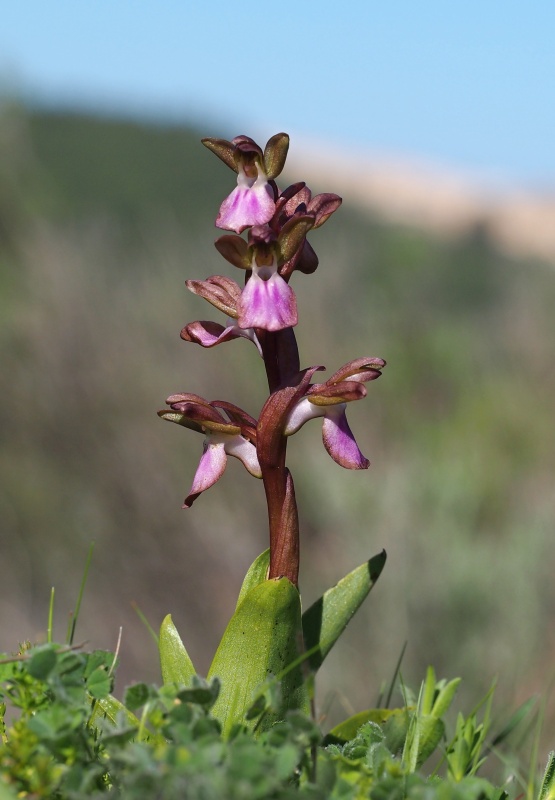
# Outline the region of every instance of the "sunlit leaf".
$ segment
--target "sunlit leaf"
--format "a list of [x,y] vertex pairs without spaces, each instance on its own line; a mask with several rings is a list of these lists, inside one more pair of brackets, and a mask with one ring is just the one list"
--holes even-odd
[[163,684],[174,683],[189,684],[196,671],[174,624],[171,615],[167,615],[162,622],[159,639],[159,650]]
[[[227,627],[208,673],[208,678],[216,676],[221,679],[222,685],[220,694],[213,708],[213,714],[222,724],[224,735],[229,734],[235,722],[243,721],[255,698],[255,692],[271,676],[279,677],[298,656],[301,637],[300,597],[297,589],[287,578],[265,581],[251,589],[243,598]],[[282,682],[283,712],[289,708],[306,708],[308,704],[300,665],[285,674]],[[267,725],[275,720],[268,714]],[[255,723],[251,721],[249,725],[253,728]]]
[[309,650],[318,645],[318,649],[309,659],[310,668],[316,671],[370,591],[381,573],[386,560],[386,552],[382,552],[351,572],[330,589],[303,614],[302,619],[303,632],[306,649]]
[[126,708],[124,704],[111,695],[95,701],[89,724],[95,726],[98,721],[103,718],[107,719],[114,725],[120,716],[124,718],[127,724],[133,727],[139,727],[139,720],[130,710]]
[[249,568],[246,574],[241,587],[237,603],[237,607],[251,589],[258,585],[267,579],[270,559],[270,551],[268,548],[256,558]]

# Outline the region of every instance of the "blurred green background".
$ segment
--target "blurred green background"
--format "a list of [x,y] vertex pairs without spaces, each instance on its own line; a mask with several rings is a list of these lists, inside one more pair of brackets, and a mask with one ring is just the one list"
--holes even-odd
[[[213,249],[215,214],[235,179],[199,142],[200,136],[220,134],[60,113],[41,113],[6,104],[0,116],[0,346],[3,384],[0,400],[1,650],[13,651],[21,639],[45,636],[50,586],[56,585],[56,636],[63,639],[91,540],[95,551],[76,637],[94,646],[113,648],[123,625],[119,690],[132,679],[159,681],[156,649],[132,605],[136,602],[155,628],[170,611],[200,672],[205,672],[233,607],[244,571],[267,543],[263,489],[233,460],[221,482],[190,511],[181,511],[203,444],[195,433],[162,423],[155,415],[169,393],[188,391],[237,403],[256,416],[265,398],[264,373],[255,349],[243,340],[207,351],[179,340],[181,326],[195,319],[217,319],[216,311],[186,291],[184,281],[217,273],[238,277]],[[364,402],[349,407],[349,420],[362,450],[373,461],[370,471],[353,473],[337,467],[322,449],[319,424],[309,425],[290,441],[290,464],[296,483],[302,526],[301,586],[306,605],[349,570],[385,547],[389,561],[375,590],[322,671],[317,700],[331,723],[350,709],[369,707],[392,672],[405,640],[404,678],[415,686],[431,662],[441,677],[463,676],[466,696],[475,701],[499,673],[500,712],[536,691],[545,691],[553,672],[555,592],[553,574],[555,504],[553,447],[555,296],[554,265],[510,258],[497,251],[482,227],[451,241],[386,223],[359,210],[347,199],[340,211],[310,238],[321,259],[315,275],[293,277],[300,313],[298,335],[302,366],[324,363],[330,371],[361,355],[386,357],[389,365]]]

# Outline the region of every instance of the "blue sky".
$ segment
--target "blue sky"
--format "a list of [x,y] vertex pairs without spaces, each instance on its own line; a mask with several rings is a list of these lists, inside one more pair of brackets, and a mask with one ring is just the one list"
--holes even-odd
[[231,136],[244,132],[262,139],[279,130],[332,143],[406,155],[542,187],[555,187],[555,0],[466,0],[382,0],[263,2],[249,4],[193,0],[20,0],[4,4],[0,34],[0,81],[13,92],[46,102],[200,123],[209,135]]

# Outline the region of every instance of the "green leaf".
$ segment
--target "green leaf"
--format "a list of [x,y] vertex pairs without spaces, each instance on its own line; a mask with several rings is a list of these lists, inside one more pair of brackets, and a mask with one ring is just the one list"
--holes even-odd
[[270,550],[267,549],[255,559],[249,568],[246,574],[241,587],[237,603],[237,608],[250,590],[266,580],[268,572],[270,559]]
[[98,699],[106,697],[110,692],[112,688],[113,682],[112,678],[105,666],[99,666],[89,675],[86,681],[86,687],[89,693],[93,698]]
[[547,764],[538,796],[538,800],[553,800],[555,797],[555,751],[550,751]]
[[436,678],[435,671],[432,666],[428,666],[425,679],[422,686],[419,708],[421,714],[427,715],[431,714],[436,694]]
[[55,667],[57,659],[57,655],[53,645],[46,645],[36,649],[30,659],[27,665],[27,669],[30,675],[36,679],[44,681]]
[[402,759],[410,772],[414,772],[418,767],[422,765],[438,746],[445,732],[445,726],[442,720],[430,715],[423,715],[417,711],[411,718],[406,736]]
[[456,678],[441,686],[433,705],[432,711],[432,715],[437,718],[441,718],[446,713],[452,702],[459,686],[461,682],[461,678]]
[[310,650],[317,645],[317,650],[309,659],[311,670],[316,671],[370,591],[381,573],[386,560],[385,550],[351,572],[330,589],[303,614],[302,619],[303,632],[306,650]]
[[445,726],[442,720],[433,716],[417,716],[417,723],[419,743],[418,749],[417,766],[421,766],[435,750],[439,744],[445,732]]
[[159,641],[159,650],[163,684],[174,683],[189,684],[196,672],[192,662],[184,646],[170,615],[167,615],[161,625]]
[[147,684],[143,683],[137,683],[127,688],[124,697],[124,704],[126,708],[133,712],[145,705],[151,697],[151,691]]
[[381,709],[369,709],[364,711],[359,712],[340,723],[330,730],[326,738],[326,743],[338,743],[350,741],[356,736],[361,726],[368,722],[373,722],[382,725],[394,714],[399,714],[401,710]]
[[218,678],[215,678],[209,683],[195,675],[191,688],[184,689],[178,692],[177,697],[183,703],[190,703],[204,706],[208,711],[214,704],[220,691],[220,682]]
[[537,702],[537,698],[531,697],[523,703],[519,707],[511,716],[509,720],[503,728],[492,740],[490,747],[491,748],[499,746],[512,732],[529,714]]
[[105,667],[107,671],[112,669],[114,662],[114,655],[110,651],[96,650],[91,653],[88,656],[84,673],[85,679],[91,675],[100,667]]
[[405,746],[410,721],[414,714],[414,707],[407,707],[399,709],[395,709],[384,724],[385,744],[393,755],[400,754]]
[[[228,735],[236,722],[243,722],[255,698],[255,693],[268,678],[281,676],[290,664],[298,658],[301,633],[300,597],[297,588],[286,578],[267,580],[251,589],[245,596],[232,617],[223,636],[208,673],[208,678],[218,676],[222,683],[220,694],[211,712],[222,724],[224,736]],[[280,714],[291,708],[309,708],[300,665],[285,674],[281,686],[283,699]],[[264,720],[264,726],[251,720],[248,726],[264,728],[276,721],[275,716],[268,715]]]
[[123,717],[128,725],[138,728],[140,724],[139,719],[122,703],[114,697],[110,695],[95,701],[89,724],[97,728],[97,720],[105,718],[115,725],[119,717]]

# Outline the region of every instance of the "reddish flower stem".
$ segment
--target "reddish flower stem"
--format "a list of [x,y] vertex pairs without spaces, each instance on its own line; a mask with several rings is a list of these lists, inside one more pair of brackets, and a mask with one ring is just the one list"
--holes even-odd
[[[266,407],[269,412],[264,415],[264,447],[260,447],[258,454],[267,501],[270,543],[270,557],[269,578],[287,577],[294,585],[298,587],[299,561],[299,531],[297,507],[292,477],[285,465],[287,443],[287,439],[282,433],[283,419],[281,414],[271,414],[271,398]],[[270,392],[274,393],[278,389],[290,384],[299,371],[299,358],[295,335],[291,327],[277,332],[257,331],[257,335],[261,344]]]

